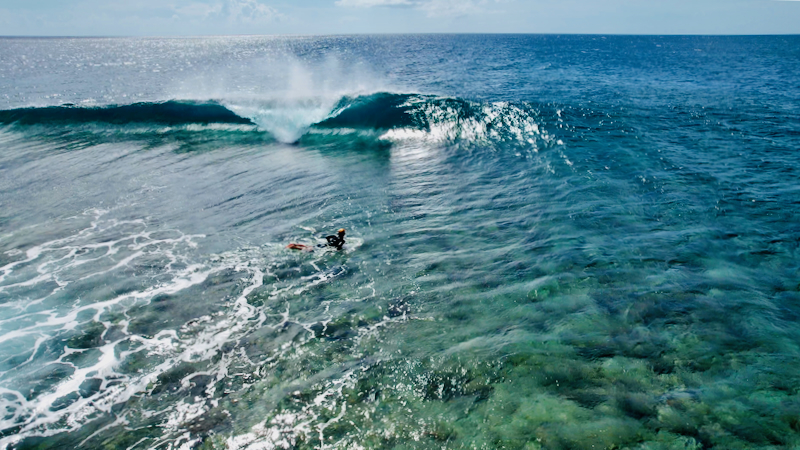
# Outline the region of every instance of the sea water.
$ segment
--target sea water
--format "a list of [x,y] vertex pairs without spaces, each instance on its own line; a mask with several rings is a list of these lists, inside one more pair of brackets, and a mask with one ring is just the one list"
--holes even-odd
[[[800,37],[482,36],[224,37],[183,39],[0,39],[0,446],[8,448],[399,449],[779,449],[800,444]],[[344,250],[290,251],[287,243],[316,244],[340,228],[348,230]]]

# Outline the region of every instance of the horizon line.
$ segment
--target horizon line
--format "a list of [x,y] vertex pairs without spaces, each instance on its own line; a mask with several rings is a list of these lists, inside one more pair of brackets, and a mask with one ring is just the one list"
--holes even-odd
[[756,33],[734,34],[712,33],[707,34],[699,33],[650,33],[646,34],[636,33],[591,33],[569,32],[562,33],[510,32],[427,32],[385,33],[377,32],[375,33],[330,33],[316,34],[294,33],[262,34],[224,34],[172,35],[34,35],[0,35],[0,39],[107,39],[130,38],[160,38],[164,39],[231,37],[322,37],[365,36],[422,36],[429,35],[452,36],[597,36],[684,37],[787,37],[800,36],[800,33]]

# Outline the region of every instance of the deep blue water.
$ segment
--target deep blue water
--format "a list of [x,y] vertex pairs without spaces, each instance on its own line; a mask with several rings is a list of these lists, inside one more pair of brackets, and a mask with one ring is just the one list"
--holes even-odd
[[[752,449],[791,449],[800,443],[800,36],[736,37],[414,35],[341,37],[229,37],[182,39],[0,39],[0,446],[8,448],[199,448]],[[289,243],[315,244],[342,226],[347,232],[345,249],[299,252],[284,248]]]

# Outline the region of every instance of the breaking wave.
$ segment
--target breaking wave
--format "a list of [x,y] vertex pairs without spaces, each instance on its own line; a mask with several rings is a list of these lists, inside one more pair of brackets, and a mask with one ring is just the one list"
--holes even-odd
[[[151,124],[158,126],[226,125],[256,127],[282,142],[293,143],[310,134],[368,133],[389,141],[417,138],[475,141],[487,140],[528,142],[533,145],[535,136],[540,134],[536,110],[529,104],[475,102],[458,98],[416,94],[383,93],[343,97],[331,107],[324,102],[309,99],[287,103],[252,102],[246,105],[214,101],[199,102],[174,100],[162,102],[94,107],[80,107],[72,105],[17,109],[0,111],[0,123],[24,125],[51,124],[62,125],[100,123],[116,125],[137,124]],[[203,131],[209,128],[194,128]]]

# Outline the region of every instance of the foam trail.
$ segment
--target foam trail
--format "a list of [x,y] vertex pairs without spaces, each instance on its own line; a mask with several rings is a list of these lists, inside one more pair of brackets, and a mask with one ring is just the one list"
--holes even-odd
[[[0,322],[0,350],[5,357],[10,357],[31,338],[26,364],[42,370],[59,367],[69,374],[38,395],[26,400],[27,377],[16,368],[0,372],[4,387],[0,394],[0,405],[7,413],[0,421],[0,430],[16,430],[0,439],[0,446],[12,446],[31,436],[45,436],[66,431],[75,431],[102,414],[113,415],[113,405],[144,399],[163,382],[160,377],[184,363],[204,366],[180,379],[181,389],[188,389],[194,377],[209,376],[218,382],[238,375],[231,373],[231,366],[256,366],[236,344],[245,336],[264,327],[278,329],[293,322],[288,301],[284,312],[272,313],[268,307],[255,307],[248,302],[248,297],[263,287],[276,251],[284,251],[279,246],[251,247],[225,253],[202,262],[192,261],[189,255],[203,235],[186,235],[175,230],[150,230],[146,220],[117,220],[104,217],[111,212],[104,210],[90,210],[83,215],[90,220],[90,224],[69,236],[36,245],[24,252],[24,258],[1,267],[0,292],[15,293],[37,288],[57,279],[60,283],[45,298],[70,289],[73,284],[120,273],[125,277],[141,263],[151,266],[156,257],[161,274],[152,284],[102,300],[74,303],[50,309],[44,308]],[[225,273],[240,276],[242,284],[238,292],[219,313],[198,317],[177,328],[162,329],[152,336],[131,332],[129,318],[115,322],[110,318],[147,305],[160,296],[178,295]],[[200,398],[172,403],[164,409],[153,411],[142,405],[142,413],[163,416],[163,438],[172,443],[190,440],[183,428],[185,423],[200,416],[218,404],[215,384],[211,383]],[[102,326],[99,345],[83,348],[66,345],[56,358],[47,359],[38,353],[39,348],[73,332],[93,325]],[[275,288],[269,296],[276,304],[338,276],[344,269],[326,269]],[[125,370],[124,365],[141,358],[147,363],[137,371]],[[93,359],[77,363],[74,358],[87,352],[95,354]],[[309,339],[315,335],[308,324],[299,324]],[[28,324],[14,329],[19,318],[28,318]],[[112,422],[120,425],[129,420],[122,416]],[[360,245],[360,240],[354,238],[349,247]],[[86,384],[95,386],[94,391],[85,392]],[[290,347],[282,347],[279,352],[291,351]]]
[[[181,269],[170,268],[181,265],[185,257],[175,254],[178,248],[196,246],[194,240],[203,236],[178,234],[176,238],[152,238],[155,233],[147,230],[144,221],[121,221],[101,219],[109,211],[91,210],[85,214],[92,217],[90,225],[72,235],[35,246],[27,250],[23,259],[7,264],[0,269],[0,292],[14,292],[58,279],[58,287],[51,295],[64,289],[73,283],[128,268],[141,258],[157,256],[163,259],[163,268],[170,274],[169,281],[123,294],[104,301],[93,302],[68,309],[50,309],[16,317],[16,321],[27,316],[38,320],[30,325],[11,330],[3,329],[14,325],[11,320],[0,322],[0,343],[18,342],[28,336],[37,336],[30,356],[24,364],[36,363],[37,350],[45,342],[86,323],[86,312],[91,312],[90,321],[103,324],[107,332],[113,325],[109,322],[102,322],[104,313],[147,303],[157,296],[173,294],[197,285],[226,267],[206,267],[201,264],[187,264]],[[29,401],[17,390],[5,388],[2,404],[6,411],[15,412],[0,420],[0,429],[18,428],[17,432],[0,440],[0,445],[12,445],[27,436],[51,434],[50,426],[66,419],[67,430],[76,430],[97,412],[109,412],[114,404],[126,401],[139,392],[178,359],[199,353],[192,347],[164,362],[148,373],[138,376],[133,376],[119,372],[118,366],[127,357],[139,351],[168,354],[176,350],[175,333],[163,332],[150,339],[124,332],[125,336],[96,347],[99,356],[91,365],[79,366],[69,361],[71,355],[88,351],[66,347],[58,359],[43,363],[42,368],[55,365],[69,367],[71,374],[45,393]],[[92,380],[102,380],[95,394],[81,397],[64,407],[59,404],[78,391],[83,383]],[[115,230],[125,232],[125,225],[141,228],[118,239],[92,242],[97,237]],[[24,385],[25,379],[14,370],[0,373],[6,386]],[[86,275],[72,270],[88,265],[96,266],[112,263],[110,267]],[[122,343],[139,345],[132,350],[117,353]],[[206,347],[205,358],[213,352],[211,347],[219,347],[220,343],[210,346],[198,342],[198,347]],[[98,248],[106,250],[102,256],[83,258]],[[131,253],[116,263],[112,257],[122,252]],[[6,354],[16,346],[3,348]],[[113,379],[117,385],[109,385]]]

